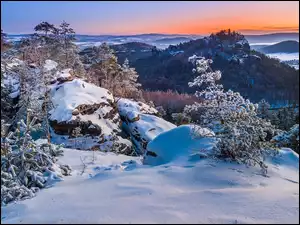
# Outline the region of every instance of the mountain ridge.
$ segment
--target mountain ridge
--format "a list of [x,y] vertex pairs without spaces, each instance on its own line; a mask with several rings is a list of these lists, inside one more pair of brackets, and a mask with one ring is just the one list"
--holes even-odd
[[299,42],[291,40],[287,40],[289,41],[283,41],[276,44],[271,45],[263,47],[258,49],[258,51],[265,53],[276,53],[281,52],[290,53],[294,53],[299,52]]

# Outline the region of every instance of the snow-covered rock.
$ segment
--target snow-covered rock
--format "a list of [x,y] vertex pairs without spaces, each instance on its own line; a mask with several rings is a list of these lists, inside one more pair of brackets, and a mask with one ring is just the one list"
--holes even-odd
[[56,69],[58,65],[58,63],[52,60],[48,60],[50,59],[46,60],[45,61],[44,68],[44,72],[46,72]]
[[158,135],[163,132],[167,131],[176,127],[177,126],[161,118],[156,116],[158,112],[155,108],[151,107],[144,103],[122,98],[123,99],[119,99],[117,103],[120,116],[123,123],[122,124],[123,129],[131,136],[131,139],[138,153],[140,154],[145,152],[148,142],[154,139]]
[[[50,112],[50,124],[53,129],[52,138],[55,143],[63,143],[68,147],[84,149],[97,149],[109,152],[111,145],[115,151],[121,148],[122,152],[130,153],[131,144],[121,137],[116,137],[121,131],[120,126],[120,119],[113,96],[108,90],[83,81],[79,79],[74,79],[63,83],[59,82],[59,81],[52,85],[50,94],[53,108]],[[72,132],[76,127],[80,127],[82,135],[86,136],[76,138],[72,137]],[[60,75],[65,74],[67,77],[68,70],[63,70]]]
[[[83,105],[96,105],[109,106],[114,100],[112,95],[105,89],[83,81],[79,79],[75,79],[72,81],[61,84],[55,84],[51,86],[51,99],[54,106],[53,110],[50,111],[50,120],[59,122],[68,121],[76,119],[72,114],[73,111]],[[85,113],[83,108],[81,114],[92,114],[90,113]],[[110,109],[105,108],[106,113]],[[95,108],[95,112],[99,107]]]
[[158,114],[158,111],[154,108],[144,103],[139,101],[137,102],[129,99],[123,98],[122,98],[117,101],[119,113],[121,116],[126,117],[128,113],[134,112],[147,114],[156,115]]
[[176,158],[182,156],[186,156],[188,157],[194,154],[201,155],[198,157],[208,155],[216,143],[215,133],[206,128],[202,128],[196,125],[182,125],[178,127],[165,132],[160,134],[156,137],[148,144],[146,153],[144,155],[143,163],[149,165],[158,165],[167,163]]
[[8,61],[1,62],[1,70],[3,73],[3,82],[1,83],[1,87],[6,88],[9,90],[10,94],[8,95],[12,98],[15,98],[19,96],[20,94],[20,80],[18,72],[15,69],[19,66],[23,64],[24,62],[16,58],[14,58]]

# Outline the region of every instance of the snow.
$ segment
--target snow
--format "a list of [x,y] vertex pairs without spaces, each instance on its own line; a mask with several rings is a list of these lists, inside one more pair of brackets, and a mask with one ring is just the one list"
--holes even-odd
[[129,99],[123,98],[122,98],[117,101],[117,102],[120,115],[126,117],[128,112],[133,112],[133,111],[141,113],[155,114],[159,112],[155,109],[156,108],[151,107],[146,104],[141,102],[137,102]]
[[15,98],[19,96],[20,95],[20,91],[18,89],[17,91],[10,93],[9,96],[11,98]]
[[[131,138],[134,143],[138,148],[139,153],[144,153],[144,148],[141,143],[147,143],[152,140],[158,135],[164,132],[174,128],[177,126],[159,117],[153,115],[143,114],[139,114],[139,120],[137,121],[127,123],[129,124],[123,123],[122,124],[123,128],[126,132],[132,136]],[[137,139],[136,136],[141,137]]]
[[44,69],[45,72],[47,72],[57,68],[58,65],[59,64],[52,60],[47,59],[49,60],[45,60]]
[[242,45],[248,44],[248,41],[246,39],[242,39],[237,42],[235,43]]
[[130,124],[132,128],[133,127],[136,126],[138,131],[143,134],[146,140],[150,140],[154,139],[157,135],[168,130],[172,129],[176,127],[176,125],[166,121],[159,117],[157,117],[153,115],[144,114],[140,114],[140,120],[137,121]]
[[6,65],[7,69],[13,69],[11,68],[19,66],[25,63],[21,60],[17,58],[13,58],[11,61],[11,63],[9,63]]
[[[112,95],[108,93],[108,90],[83,81],[79,79],[75,79],[72,81],[66,82],[62,84],[58,85],[56,84],[52,85],[51,93],[52,97],[51,99],[55,109],[50,110],[51,117],[50,115],[50,120],[57,120],[57,122],[68,121],[72,120],[72,112],[76,107],[83,104],[87,104],[89,105],[102,103],[107,101],[107,99],[113,101]],[[73,119],[75,119],[75,116],[73,116]],[[61,74],[66,74],[65,72]]]
[[72,69],[68,68],[61,71],[57,71],[56,76],[58,78],[66,78],[71,76],[70,72],[71,70]]
[[[215,137],[214,139],[215,134],[207,128],[202,128],[196,125],[182,125],[178,127],[165,132],[160,134],[150,142],[148,143],[147,147],[147,151],[144,157],[144,164],[153,165],[158,165],[162,164],[167,163],[179,156],[189,156],[193,153],[200,152],[207,155],[211,150],[216,142]],[[150,151],[156,154],[156,156],[148,155],[147,152]]]
[[139,117],[139,113],[135,111],[129,111],[127,114],[127,119],[128,117],[129,121],[133,121],[135,119]]
[[[259,168],[255,167],[248,168],[242,165],[205,159],[176,161],[163,165],[153,167],[141,164],[140,158],[108,153],[94,152],[95,158],[93,163],[93,152],[64,149],[64,156],[58,161],[69,165],[73,168],[72,176],[64,177],[63,181],[56,183],[53,187],[41,190],[36,197],[3,207],[1,211],[1,223],[5,224],[10,223],[199,223],[292,223],[299,224],[299,156],[286,149],[282,151],[282,155],[275,160],[268,160],[268,177],[261,176]],[[87,165],[84,172],[82,161]]]
[[15,58],[13,60],[12,58],[12,63],[8,63],[5,68],[9,70],[5,70],[4,66],[5,65],[1,63],[1,67],[2,71],[7,71],[3,73],[3,82],[1,83],[1,87],[7,87],[10,93],[9,95],[11,98],[15,98],[19,96],[20,92],[20,83],[19,74],[17,73],[13,70],[14,68],[15,67],[22,64],[23,63],[22,61]]
[[[105,107],[101,107],[92,114],[88,115],[89,114],[83,115],[79,115],[79,117],[81,120],[82,121],[86,121],[90,120],[93,124],[96,124],[100,126],[102,130],[102,133],[107,135],[111,134],[113,130],[120,130],[118,124],[115,123],[108,119],[104,119],[103,116],[107,110],[108,113],[112,108],[111,106],[103,106]],[[101,119],[100,120],[98,115],[101,115]],[[108,110],[109,108],[109,111]]]

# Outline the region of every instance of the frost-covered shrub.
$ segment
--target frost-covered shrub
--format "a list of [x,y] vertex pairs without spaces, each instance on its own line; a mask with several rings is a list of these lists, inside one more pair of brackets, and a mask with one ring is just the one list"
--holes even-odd
[[262,119],[255,116],[247,113],[243,113],[238,115],[232,116],[230,120],[226,120],[219,131],[217,136],[219,140],[214,150],[214,155],[219,158],[223,158],[228,159],[235,161],[239,163],[243,163],[249,165],[255,165],[257,164],[266,172],[267,167],[264,163],[264,156],[272,154],[276,154],[275,146],[269,140],[275,133],[274,126],[267,122]]
[[252,112],[257,109],[257,105],[252,104],[249,100],[242,97],[239,92],[234,92],[230,90],[226,91],[223,89],[223,85],[217,83],[221,78],[221,71],[212,71],[210,67],[212,60],[207,60],[202,57],[193,56],[188,59],[197,66],[193,71],[201,74],[195,78],[193,82],[189,82],[189,87],[199,87],[199,91],[196,91],[195,95],[199,98],[201,98],[202,102],[195,103],[192,105],[187,105],[184,110],[184,114],[191,115],[198,115],[198,119],[197,123],[204,127],[208,127],[214,131],[219,125],[224,124],[224,120],[231,119],[231,115],[246,111],[247,112]]
[[270,141],[273,136],[277,134],[278,130],[269,122],[257,116],[257,110],[258,106],[243,98],[240,93],[229,90],[225,91],[222,85],[216,83],[221,77],[221,71],[214,71],[209,67],[213,60],[207,60],[202,57],[193,56],[188,59],[197,66],[193,71],[201,74],[188,84],[192,87],[197,86],[200,88],[195,95],[203,99],[203,102],[186,106],[183,114],[188,115],[198,115],[198,124],[203,127],[207,127],[213,130],[219,140],[214,150],[214,157],[233,160],[240,163],[244,163],[248,165],[253,165],[258,164],[266,173],[266,165],[263,163],[265,155],[276,154],[275,146]]
[[4,205],[10,202],[33,197],[38,190],[45,187],[55,180],[61,180],[63,175],[70,175],[71,168],[67,165],[60,165],[56,163],[57,159],[56,156],[62,155],[62,151],[59,146],[57,146],[47,143],[47,139],[42,143],[38,143],[33,140],[30,132],[38,126],[34,124],[36,120],[35,117],[32,121],[28,121],[26,125],[23,120],[18,124],[18,128],[13,132],[6,133],[5,126],[2,126],[1,139],[1,204]]
[[289,131],[284,131],[273,137],[272,141],[276,143],[279,147],[288,147],[299,153],[299,124],[295,124]]
[[270,108],[270,104],[264,99],[262,99],[258,104],[258,108],[257,112],[258,116],[264,119],[270,119],[271,115]]
[[62,150],[55,146],[47,143],[39,145],[32,144],[23,150],[17,151],[13,151],[1,157],[1,203],[6,204],[12,201],[26,199],[34,196],[34,193],[40,189],[45,187],[53,181],[56,180],[61,180],[63,175],[70,175],[71,168],[67,165],[60,165],[56,164],[56,157],[62,154]]
[[162,107],[164,106],[158,106],[156,107],[155,107],[161,117],[162,117],[166,116],[166,112],[164,108]]
[[174,122],[177,126],[184,124],[188,124],[191,123],[191,117],[189,115],[182,113],[172,113],[172,118]]

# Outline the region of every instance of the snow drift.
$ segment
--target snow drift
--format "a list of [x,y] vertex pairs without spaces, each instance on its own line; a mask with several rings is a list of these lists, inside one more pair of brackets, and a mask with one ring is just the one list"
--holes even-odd
[[188,157],[194,154],[202,156],[207,156],[216,143],[215,134],[207,128],[202,128],[196,125],[182,125],[178,127],[165,132],[160,134],[155,138],[148,143],[146,154],[145,152],[143,163],[150,165],[158,165],[167,163],[178,157],[184,156]]
[[[64,181],[58,183],[53,187],[41,191],[35,198],[2,207],[1,214],[1,223],[5,224],[10,223],[199,223],[220,223],[224,224],[251,223],[299,223],[299,169],[295,167],[299,162],[299,158],[285,152],[274,161],[270,159],[268,177],[261,176],[259,168],[217,161],[206,159],[195,161],[178,161],[154,167],[141,165],[138,157],[123,156],[110,153],[95,152],[95,162],[91,164],[92,153],[87,151],[78,151],[71,149],[64,149],[64,156],[58,161],[63,164],[69,164],[72,168],[72,176],[66,177]],[[84,159],[87,166],[83,172],[83,166],[80,158]]]

